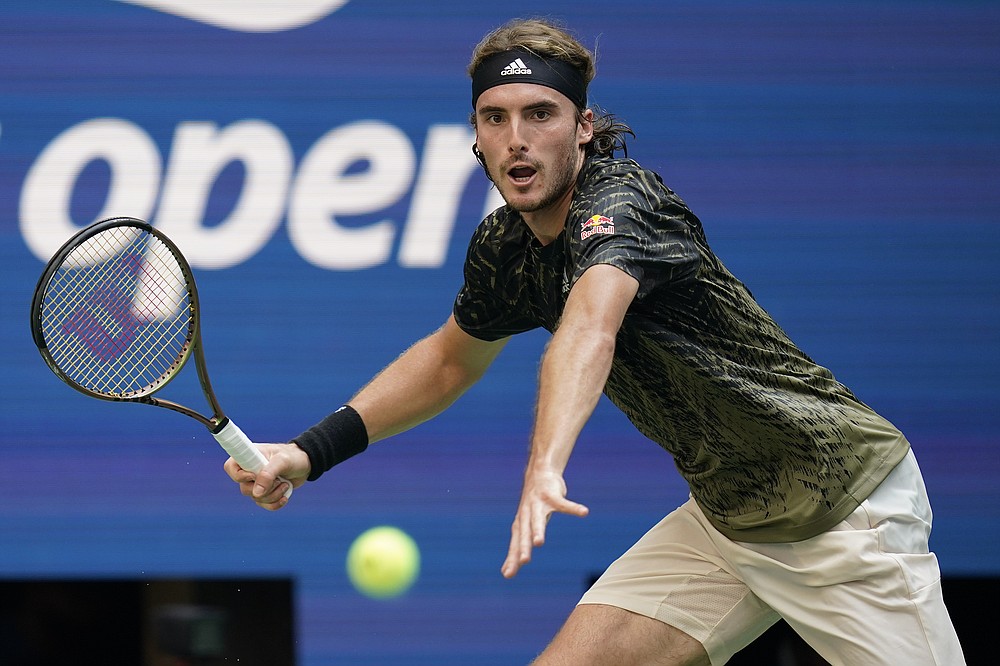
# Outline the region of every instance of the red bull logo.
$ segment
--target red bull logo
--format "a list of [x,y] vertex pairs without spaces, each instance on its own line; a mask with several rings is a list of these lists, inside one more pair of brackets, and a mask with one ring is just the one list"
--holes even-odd
[[584,240],[596,234],[612,234],[615,230],[613,217],[608,217],[601,215],[594,215],[581,225],[581,232],[580,239]]

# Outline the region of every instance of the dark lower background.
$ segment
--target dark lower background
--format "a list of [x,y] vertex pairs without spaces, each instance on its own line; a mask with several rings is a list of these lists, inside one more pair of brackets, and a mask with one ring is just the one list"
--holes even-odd
[[166,666],[240,664],[247,666],[292,666],[295,662],[293,581],[276,579],[255,579],[65,580],[46,579],[42,580],[5,580],[0,583],[0,663],[12,666],[51,666],[71,664],[100,664],[120,666]]
[[[229,663],[244,666],[295,666],[296,660],[294,626],[294,580],[280,579],[60,580],[0,580],[0,663],[10,666],[114,665],[119,666],[221,666]],[[995,654],[994,632],[1000,618],[995,604],[985,602],[1000,594],[1000,578],[945,578],[944,594],[970,665],[990,663]],[[825,666],[828,662],[817,656],[782,620],[729,662],[733,666]]]

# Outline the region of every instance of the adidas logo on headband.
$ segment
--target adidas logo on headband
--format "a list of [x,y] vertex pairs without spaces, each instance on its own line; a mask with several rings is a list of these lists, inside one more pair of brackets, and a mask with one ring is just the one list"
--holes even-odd
[[528,52],[524,49],[517,48],[486,56],[478,65],[472,75],[472,102],[474,110],[478,98],[485,91],[495,86],[514,83],[529,83],[548,87],[561,93],[571,100],[578,109],[584,109],[587,101],[587,82],[582,71],[573,64],[560,58],[542,56]]
[[526,75],[532,74],[532,70],[519,58],[517,58],[508,64],[500,73],[501,76],[506,76],[519,74]]

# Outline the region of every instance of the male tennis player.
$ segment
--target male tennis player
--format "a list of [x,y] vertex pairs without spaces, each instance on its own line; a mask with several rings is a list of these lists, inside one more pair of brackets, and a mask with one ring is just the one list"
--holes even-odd
[[344,406],[288,444],[263,447],[271,462],[255,476],[228,460],[226,470],[259,505],[272,509],[285,506],[279,474],[299,486],[375,442],[435,416],[482,376],[510,336],[541,326],[553,333],[542,362],[530,454],[502,575],[512,578],[544,541],[547,520],[554,511],[584,517],[588,508],[568,499],[563,474],[574,444],[603,391],[640,430],[672,454],[693,498],[665,517],[607,570],[578,605],[537,664],[723,664],[782,616],[818,653],[835,665],[964,664],[962,651],[942,599],[938,565],[928,546],[931,514],[920,472],[905,437],[797,348],[710,250],[698,219],[658,177],[630,160],[613,158],[629,128],[587,107],[587,87],[594,75],[593,55],[565,31],[543,21],[515,21],[490,34],[476,47],[470,66],[476,154],[507,203],[479,225],[469,245],[462,287],[445,324],[397,358]]

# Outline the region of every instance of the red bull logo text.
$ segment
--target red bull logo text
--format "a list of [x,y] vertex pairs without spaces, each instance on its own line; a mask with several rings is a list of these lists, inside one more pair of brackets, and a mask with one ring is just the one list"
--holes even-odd
[[582,224],[581,229],[580,239],[584,240],[596,234],[612,234],[615,230],[613,217],[606,217],[602,215],[594,215]]

